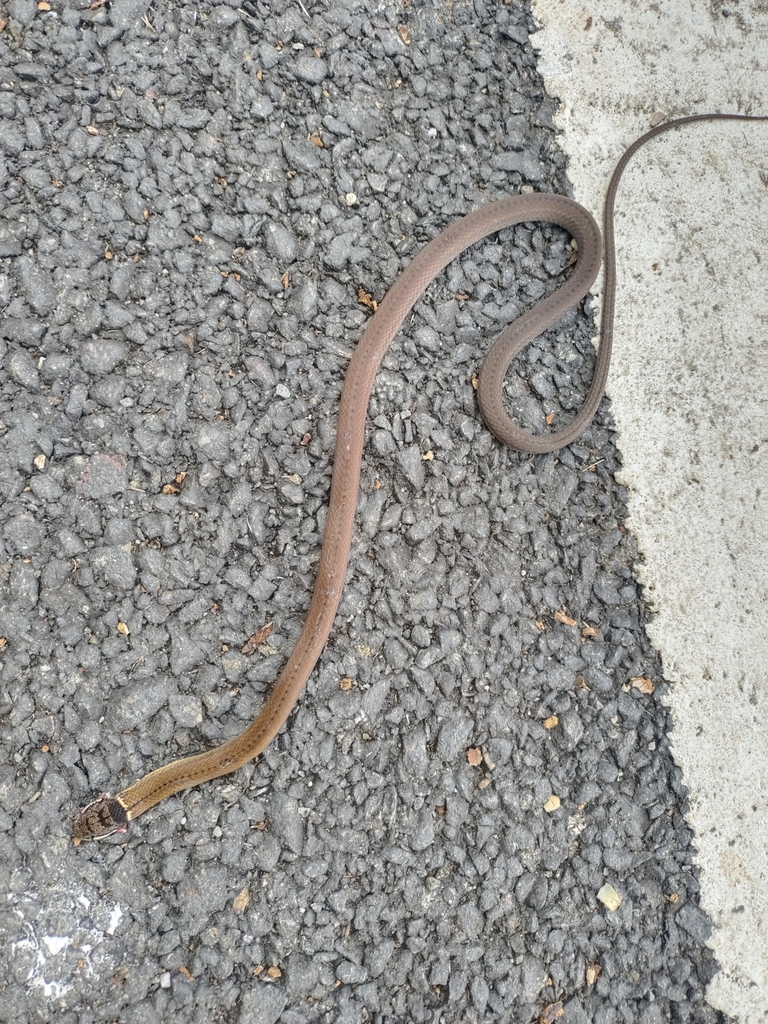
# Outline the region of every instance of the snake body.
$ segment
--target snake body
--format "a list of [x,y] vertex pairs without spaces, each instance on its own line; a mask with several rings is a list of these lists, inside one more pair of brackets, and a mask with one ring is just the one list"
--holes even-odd
[[553,451],[574,441],[591,421],[603,396],[611,358],[616,287],[616,265],[613,227],[614,205],[620,178],[630,158],[645,144],[663,132],[696,122],[715,120],[768,120],[767,116],[704,113],[660,124],[637,139],[624,153],[614,171],[607,190],[604,210],[605,280],[600,339],[593,380],[583,406],[568,426],[554,433],[534,436],[520,429],[504,411],[502,399],[503,377],[516,354],[586,295],[600,268],[602,247],[599,227],[588,210],[566,197],[550,194],[526,194],[495,201],[461,218],[423,247],[390,289],[370,321],[349,362],[340,403],[329,508],[313,596],[300,636],[259,717],[236,737],[208,751],[174,761],[146,775],[116,795],[104,794],[75,815],[73,830],[75,839],[103,838],[117,832],[125,832],[130,821],[172,794],[231,772],[257,757],[276,736],[296,703],[329,636],[345,582],[358,496],[367,410],[374,379],[384,355],[417,300],[440,271],[463,250],[491,234],[519,223],[541,221],[559,224],[575,238],[579,254],[573,274],[556,291],[507,327],[491,346],[479,375],[478,400],[484,422],[500,441],[520,451],[537,454]]

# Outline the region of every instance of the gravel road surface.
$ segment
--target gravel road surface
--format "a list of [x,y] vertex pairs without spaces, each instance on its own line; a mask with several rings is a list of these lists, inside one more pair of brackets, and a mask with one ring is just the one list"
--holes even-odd
[[[231,737],[257,714],[296,637],[310,596],[326,507],[337,403],[346,364],[371,310],[422,243],[476,205],[525,189],[569,192],[566,170],[527,36],[534,26],[524,3],[341,0],[228,4],[9,0],[0,37],[0,546],[0,887],[7,895],[0,921],[0,1018],[20,1024],[393,1022],[459,1024],[564,1020],[567,1024],[723,1024],[702,998],[713,972],[679,773],[670,759],[660,666],[647,640],[616,454],[607,406],[579,444],[537,459],[503,450],[479,421],[472,381],[489,341],[514,315],[554,289],[571,255],[566,234],[545,225],[519,227],[479,245],[451,265],[418,306],[376,380],[349,583],[331,640],[288,727],[258,762],[234,775],[175,797],[138,819],[128,836],[75,848],[68,821],[93,792],[121,789],[151,768]],[[509,374],[509,406],[530,428],[562,423],[585,395],[593,364],[589,315],[570,314]],[[241,649],[268,622],[273,633],[249,655]]]

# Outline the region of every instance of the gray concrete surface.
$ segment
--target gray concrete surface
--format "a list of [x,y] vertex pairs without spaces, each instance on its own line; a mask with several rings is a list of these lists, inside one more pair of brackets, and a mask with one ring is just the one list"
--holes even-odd
[[[655,613],[648,632],[662,656],[674,720],[673,749],[692,795],[689,813],[701,866],[703,904],[717,924],[710,942],[722,967],[708,991],[712,1003],[746,1023],[768,1019],[768,801],[768,743],[764,726],[768,711],[768,588],[768,291],[765,280],[764,230],[768,219],[768,124],[704,124],[655,140],[628,168],[618,203],[617,244],[621,260],[615,363],[609,388],[623,462],[621,479],[629,488],[630,527],[641,549],[639,576]],[[652,9],[603,0],[584,9],[538,0],[534,9],[543,29],[535,37],[547,89],[564,103],[558,116],[576,197],[597,212],[617,155],[662,114],[670,117],[709,111],[768,114],[768,17],[763,4],[706,5],[670,0]]]
[[[225,5],[49,4],[12,0],[0,36],[0,357],[2,361],[0,699],[0,1008],[14,1022],[423,1022],[526,1021],[563,1011],[568,1024],[724,1021],[703,999],[715,969],[680,775],[670,755],[664,685],[633,571],[636,556],[607,406],[581,441],[555,456],[525,459],[501,449],[479,424],[471,380],[489,338],[520,310],[554,287],[570,256],[565,235],[549,227],[519,228],[468,252],[431,289],[388,358],[376,386],[349,587],[330,643],[300,705],[276,743],[249,769],[177,797],[139,819],[126,839],[74,848],[68,817],[94,790],[122,788],[148,769],[231,736],[256,714],[292,644],[308,602],[326,501],[335,409],[346,361],[368,315],[357,289],[380,298],[421,243],[473,206],[524,188],[569,190],[552,115],[528,37],[534,22],[522,4],[437,3],[392,7],[349,1]],[[593,365],[589,317],[570,315],[509,376],[510,405],[529,426],[557,425],[583,397]],[[240,647],[265,622],[275,622],[268,645],[246,657]],[[631,684],[651,678],[653,694]]]

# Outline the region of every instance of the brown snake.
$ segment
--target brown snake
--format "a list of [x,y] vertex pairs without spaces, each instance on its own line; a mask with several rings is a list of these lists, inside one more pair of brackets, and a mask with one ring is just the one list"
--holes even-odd
[[594,377],[583,407],[567,427],[546,435],[532,436],[516,426],[502,408],[503,379],[514,356],[586,295],[602,263],[599,227],[590,213],[570,199],[554,194],[526,194],[496,201],[460,219],[423,247],[387,293],[354,351],[346,375],[340,405],[329,508],[314,592],[301,635],[259,717],[238,736],[204,753],[171,762],[145,776],[115,796],[104,794],[75,815],[73,830],[75,839],[100,838],[127,830],[127,823],[169,795],[239,769],[262,752],[278,733],[296,703],[329,635],[345,582],[359,487],[367,409],[375,375],[384,355],[417,300],[440,271],[463,250],[494,232],[524,222],[543,221],[558,224],[574,236],[579,250],[575,269],[565,284],[510,325],[492,344],[481,370],[478,391],[479,408],[488,428],[503,442],[524,453],[547,453],[574,441],[592,419],[603,396],[610,362],[616,290],[616,267],[613,228],[614,201],[621,176],[632,155],[655,136],[682,125],[709,120],[768,120],[768,116],[705,114],[681,118],[655,127],[636,140],[623,154],[611,178],[606,195],[604,214],[605,276],[601,332]]

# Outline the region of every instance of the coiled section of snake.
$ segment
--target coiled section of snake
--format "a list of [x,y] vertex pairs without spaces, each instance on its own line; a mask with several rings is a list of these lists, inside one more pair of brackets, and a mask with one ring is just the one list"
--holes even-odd
[[357,345],[347,370],[340,405],[329,508],[314,592],[302,632],[261,714],[247,729],[224,744],[194,756],[177,760],[149,773],[114,797],[104,793],[75,816],[72,833],[76,839],[102,838],[127,829],[129,821],[176,792],[229,773],[245,765],[263,751],[281,729],[305,685],[328,638],[343,590],[354,525],[368,404],[374,378],[385,353],[411,309],[433,279],[457,254],[490,234],[519,223],[541,221],[559,224],[575,238],[579,252],[575,270],[557,291],[513,322],[492,344],[479,377],[478,401],[485,424],[502,442],[524,453],[550,452],[571,443],[591,421],[602,398],[610,365],[616,281],[613,235],[613,207],[621,174],[632,155],[656,135],[689,123],[711,120],[764,120],[768,117],[708,114],[684,118],[657,126],[640,138],[626,151],[613,174],[606,196],[604,227],[605,247],[605,281],[600,341],[593,380],[582,408],[567,428],[547,435],[532,435],[520,429],[508,416],[502,404],[503,381],[509,365],[520,350],[584,297],[598,273],[601,260],[601,233],[592,215],[578,204],[560,195],[528,194],[495,201],[457,221],[422,248],[388,292]]

